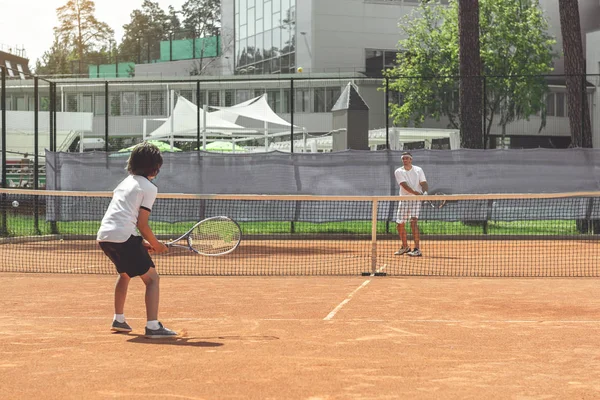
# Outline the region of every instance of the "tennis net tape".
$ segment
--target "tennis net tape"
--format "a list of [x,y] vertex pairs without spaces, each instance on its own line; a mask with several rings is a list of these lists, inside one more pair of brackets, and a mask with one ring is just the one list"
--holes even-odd
[[[184,249],[172,249],[166,254],[152,256],[159,273],[166,275],[380,275],[405,276],[591,277],[600,276],[598,264],[600,231],[600,191],[582,193],[470,195],[401,197],[389,196],[354,196],[194,195],[159,194],[151,214],[151,227],[160,240],[169,241],[182,235],[197,222],[208,217],[223,215],[238,221],[243,233],[241,244],[233,253],[218,257],[201,256]],[[113,194],[109,192],[67,192],[0,189],[0,271],[88,274],[116,274],[116,270],[96,242],[96,233]],[[418,222],[421,256],[393,254],[402,246],[396,223],[399,209],[419,214]],[[415,238],[409,221],[405,224],[409,247],[415,248]]]

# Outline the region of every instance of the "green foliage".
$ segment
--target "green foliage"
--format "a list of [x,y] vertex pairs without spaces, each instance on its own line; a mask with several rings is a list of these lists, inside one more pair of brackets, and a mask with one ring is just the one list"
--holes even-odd
[[[542,117],[542,128],[545,123],[545,94],[548,88],[542,75],[552,72],[553,59],[557,56],[551,52],[555,40],[547,32],[548,24],[537,0],[479,0],[480,16],[480,49],[483,68],[485,105],[484,113],[487,133],[491,129],[494,119],[498,117],[498,124],[504,127],[512,121],[526,118],[539,112]],[[449,127],[460,129],[458,114],[459,63],[458,8],[457,0],[451,0],[449,6],[431,2],[424,2],[399,25],[405,38],[399,41],[399,51],[396,68],[385,71],[385,76],[389,78],[389,91],[398,92],[401,101],[390,104],[391,114],[395,124],[420,126],[426,118],[432,118],[439,121],[444,115],[449,121]]]

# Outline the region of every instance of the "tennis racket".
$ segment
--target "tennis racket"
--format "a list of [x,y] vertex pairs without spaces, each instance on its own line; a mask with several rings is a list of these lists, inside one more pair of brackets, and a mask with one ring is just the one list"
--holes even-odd
[[185,248],[195,253],[207,256],[219,256],[231,253],[239,246],[242,236],[241,230],[237,222],[226,216],[218,216],[205,219],[197,223],[187,232],[176,240],[164,244],[169,247]]
[[[440,199],[436,200],[424,200],[424,204],[425,203],[429,204],[432,208],[440,209],[446,205],[447,201],[444,199]],[[429,195],[441,196],[445,196],[445,193],[440,192],[436,192]]]

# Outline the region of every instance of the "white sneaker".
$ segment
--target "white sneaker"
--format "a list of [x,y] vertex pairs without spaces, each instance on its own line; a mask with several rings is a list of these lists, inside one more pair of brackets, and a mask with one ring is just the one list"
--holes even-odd
[[408,251],[408,256],[414,257],[418,257],[422,256],[422,254],[418,248],[415,248],[413,251],[409,252]]
[[402,255],[411,251],[410,247],[404,247],[406,248],[401,248],[393,254],[396,255]]

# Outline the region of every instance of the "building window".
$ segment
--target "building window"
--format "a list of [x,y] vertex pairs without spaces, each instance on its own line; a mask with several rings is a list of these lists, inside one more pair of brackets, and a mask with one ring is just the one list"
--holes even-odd
[[559,117],[565,117],[565,93],[557,93],[555,94],[556,102],[556,116]]
[[208,94],[209,99],[208,101],[208,105],[211,106],[220,106],[220,95],[219,91],[209,91]]
[[135,108],[136,106],[135,101],[135,97],[136,93],[134,92],[123,92],[122,94],[121,109],[121,115],[126,116],[130,116],[135,115]]
[[555,94],[553,93],[548,93],[546,99],[546,115],[549,116],[555,116],[556,111],[555,110]]
[[310,100],[309,93],[310,93],[309,89],[296,89],[295,100],[295,112],[310,112]]
[[154,91],[150,93],[150,115],[154,116],[158,116],[165,115],[164,108],[164,99],[162,91]]
[[12,66],[9,60],[5,60],[5,64],[7,68],[8,74],[9,77],[13,77],[15,76],[14,71],[12,68]]
[[105,113],[105,96],[103,95],[95,95],[94,98],[94,114],[97,115],[104,115]]
[[78,110],[78,98],[77,94],[68,94],[66,97],[67,106],[66,107],[66,111],[69,112],[77,112]]
[[138,92],[137,95],[137,101],[138,115],[145,116],[149,115],[148,110],[149,112],[149,103],[150,105],[149,97],[149,93],[147,92]]
[[20,78],[24,80],[25,79],[25,75],[22,67],[21,64],[17,64],[17,69],[19,73]]

